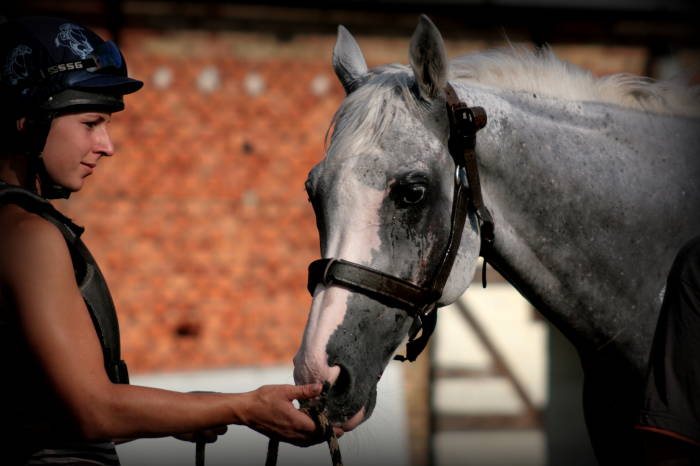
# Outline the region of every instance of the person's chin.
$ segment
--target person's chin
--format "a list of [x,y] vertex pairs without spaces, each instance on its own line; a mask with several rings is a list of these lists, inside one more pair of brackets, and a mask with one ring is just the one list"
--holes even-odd
[[72,192],[78,191],[83,188],[89,177],[92,174],[90,173],[82,176],[75,180],[71,180],[65,184],[63,186],[67,189]]
[[83,188],[84,184],[83,180],[82,179],[78,182],[66,183],[62,183],[58,185],[62,187],[62,188],[72,193],[75,192],[79,191]]

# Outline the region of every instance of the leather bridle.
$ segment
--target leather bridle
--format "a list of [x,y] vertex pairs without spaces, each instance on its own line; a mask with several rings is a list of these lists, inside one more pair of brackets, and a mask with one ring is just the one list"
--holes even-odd
[[[453,87],[448,83],[445,89],[449,128],[448,150],[455,164],[454,192],[451,215],[451,224],[449,238],[439,266],[427,286],[421,286],[369,267],[341,259],[327,258],[316,260],[309,264],[308,289],[312,296],[317,284],[338,285],[363,294],[388,306],[404,310],[415,319],[410,331],[405,355],[394,358],[401,361],[414,361],[423,350],[435,328],[437,317],[437,305],[456,259],[468,213],[473,212],[478,219],[481,236],[481,255],[486,259],[486,254],[494,239],[494,226],[492,216],[484,204],[480,184],[476,151],[476,133],[487,124],[486,111],[480,107],[469,107],[459,100]],[[422,328],[421,337],[415,337]]]

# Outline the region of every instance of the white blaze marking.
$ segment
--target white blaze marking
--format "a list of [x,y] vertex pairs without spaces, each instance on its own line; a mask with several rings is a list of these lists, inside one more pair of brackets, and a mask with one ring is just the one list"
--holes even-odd
[[[346,179],[339,188],[341,193],[358,193],[357,197],[343,196],[343,201],[349,201],[345,206],[340,206],[330,220],[326,253],[327,257],[343,259],[365,265],[369,265],[373,250],[377,250],[380,245],[379,228],[380,224],[379,213],[386,191],[373,190],[353,179]],[[330,338],[343,321],[347,310],[347,300],[350,294],[349,290],[335,286],[326,288],[320,284],[316,288],[301,347],[294,358],[294,379],[297,384],[315,383],[328,381],[333,384],[340,372],[339,366],[329,367],[326,348]]]

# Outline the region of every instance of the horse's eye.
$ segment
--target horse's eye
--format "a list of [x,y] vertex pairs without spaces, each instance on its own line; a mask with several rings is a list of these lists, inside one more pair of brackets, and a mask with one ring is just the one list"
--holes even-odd
[[423,184],[417,183],[414,184],[399,186],[399,198],[402,203],[408,205],[414,205],[420,202],[424,199],[426,192],[426,186]]

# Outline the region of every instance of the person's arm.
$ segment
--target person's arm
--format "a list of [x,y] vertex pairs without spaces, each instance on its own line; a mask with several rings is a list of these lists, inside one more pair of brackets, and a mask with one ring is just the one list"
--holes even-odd
[[243,394],[189,394],[144,387],[111,383],[104,369],[102,351],[90,316],[75,281],[71,259],[64,238],[54,226],[36,216],[27,214],[8,231],[0,248],[0,277],[5,291],[16,306],[22,331],[49,383],[65,406],[77,429],[84,438],[91,439],[153,437],[200,431],[228,424],[244,424],[264,434],[297,444],[306,445],[318,442],[314,422],[294,407],[291,400],[311,398],[320,394],[321,386],[268,386]]

